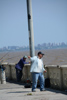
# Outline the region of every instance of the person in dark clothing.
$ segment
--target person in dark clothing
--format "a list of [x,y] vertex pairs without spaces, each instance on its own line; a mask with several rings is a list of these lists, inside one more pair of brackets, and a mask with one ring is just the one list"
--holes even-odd
[[24,56],[24,57],[20,59],[20,61],[16,64],[15,69],[16,67],[16,73],[17,81],[20,82],[22,77],[22,72],[24,65],[25,64],[29,64],[29,62],[26,62],[27,56]]

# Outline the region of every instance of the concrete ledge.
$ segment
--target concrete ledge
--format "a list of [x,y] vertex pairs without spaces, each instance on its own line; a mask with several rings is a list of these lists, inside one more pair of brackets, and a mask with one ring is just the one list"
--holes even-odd
[[[51,79],[50,80],[51,89],[52,88],[63,90],[67,90],[67,65],[46,65],[44,66],[47,71],[47,73],[44,73],[44,77],[47,78]],[[17,64],[13,63],[8,63],[6,62],[1,64],[3,65],[7,68],[6,69],[5,71],[7,80],[9,79],[12,80],[16,80],[16,74],[15,65]],[[23,69],[23,74],[22,81],[25,82],[26,82],[27,79],[32,80],[30,70],[30,64],[25,64],[24,68]]]

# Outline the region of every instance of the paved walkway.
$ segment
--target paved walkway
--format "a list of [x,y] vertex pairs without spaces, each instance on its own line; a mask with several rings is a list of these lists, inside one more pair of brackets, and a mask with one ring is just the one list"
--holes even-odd
[[46,91],[42,92],[41,93],[39,89],[36,89],[37,92],[31,92],[31,88],[23,88],[25,87],[21,84],[12,83],[8,83],[4,85],[2,84],[0,84],[0,100],[67,100],[67,93],[55,90],[51,89],[47,89],[46,87]]

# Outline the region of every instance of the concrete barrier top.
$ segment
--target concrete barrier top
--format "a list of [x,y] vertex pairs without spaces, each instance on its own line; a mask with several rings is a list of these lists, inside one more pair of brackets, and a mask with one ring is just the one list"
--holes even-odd
[[56,67],[60,67],[57,65],[44,65],[45,69],[47,67],[54,67],[52,68]]
[[[44,65],[45,68],[67,68],[67,65]],[[9,65],[14,66],[16,65],[16,63],[12,63],[5,62],[1,63],[1,64],[5,66],[5,65]],[[27,67],[25,66],[30,66],[32,64],[26,64],[23,66]]]
[[67,65],[59,65],[60,68],[67,68]]
[[[8,65],[15,66],[16,64],[17,63],[12,63],[4,62],[0,64],[3,65]],[[30,66],[32,64],[26,64],[23,66]]]
[[45,68],[67,68],[67,65],[44,65]]

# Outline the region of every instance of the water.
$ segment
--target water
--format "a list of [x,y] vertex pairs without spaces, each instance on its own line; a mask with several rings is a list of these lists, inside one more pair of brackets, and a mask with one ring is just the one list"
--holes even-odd
[[[55,49],[53,50],[42,50],[42,52],[46,54],[45,55],[43,58],[44,64],[47,65],[66,65],[67,63],[67,49]],[[17,63],[20,59],[20,57],[21,59],[24,55],[29,56],[29,51],[21,51],[23,52],[17,51],[19,52],[10,52],[5,56],[3,60],[5,60],[3,62],[13,63]],[[7,53],[3,52],[1,53],[0,54],[0,58]],[[36,50],[36,56],[37,54],[38,50],[37,52]],[[28,58],[27,61],[29,61]]]

